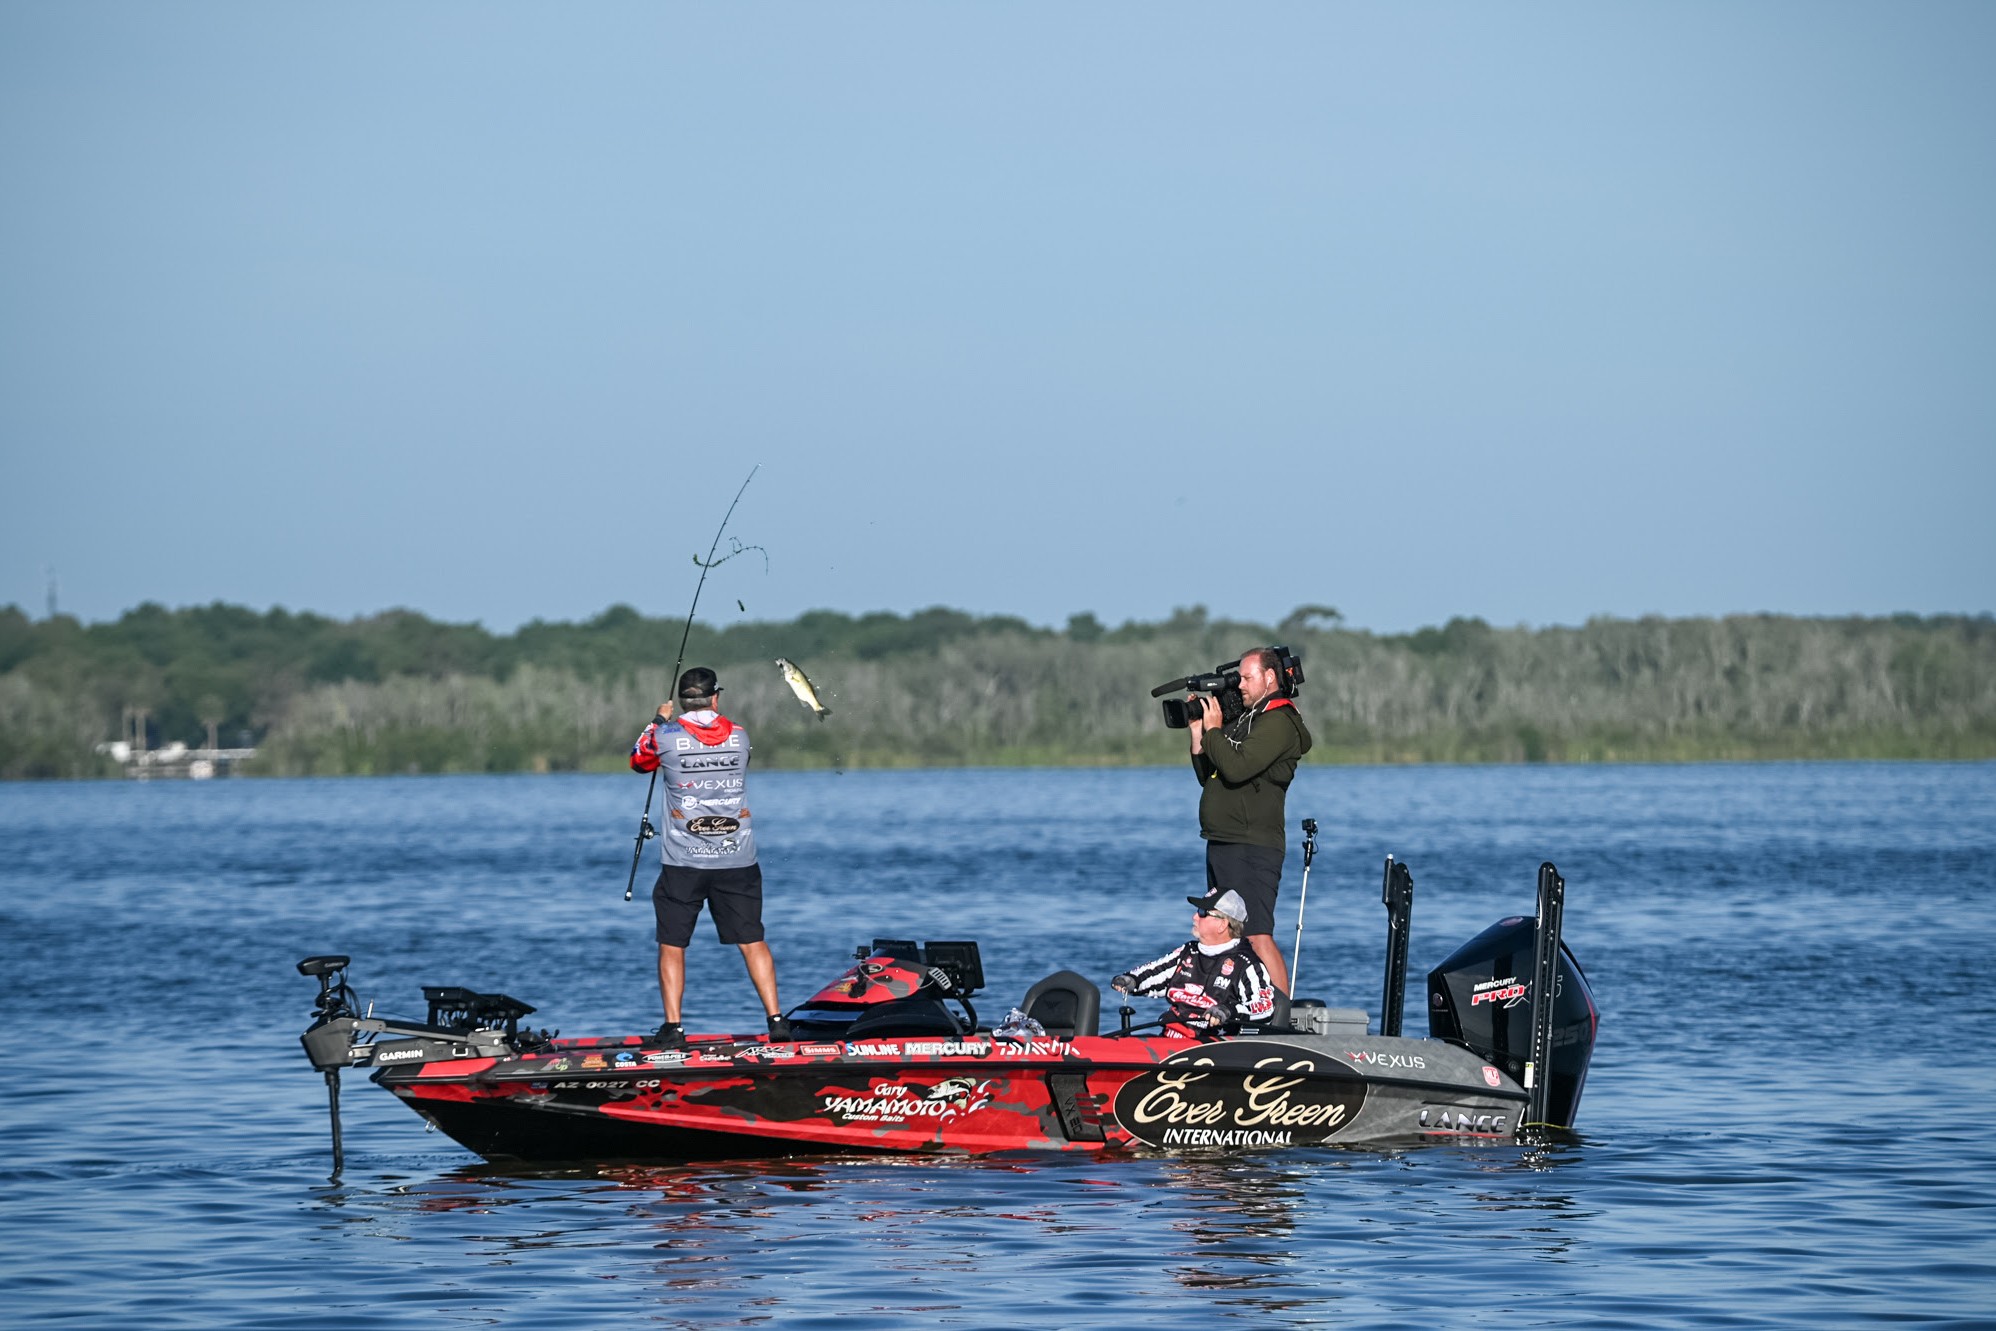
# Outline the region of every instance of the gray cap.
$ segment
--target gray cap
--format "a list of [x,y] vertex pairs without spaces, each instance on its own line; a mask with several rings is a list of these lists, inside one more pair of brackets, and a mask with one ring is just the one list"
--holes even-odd
[[1228,890],[1201,897],[1187,897],[1188,902],[1204,912],[1216,914],[1244,924],[1247,919],[1247,909],[1244,901],[1236,891]]

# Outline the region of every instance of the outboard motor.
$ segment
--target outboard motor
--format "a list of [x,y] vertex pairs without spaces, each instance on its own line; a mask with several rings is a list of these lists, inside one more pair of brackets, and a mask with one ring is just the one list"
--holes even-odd
[[[1475,1051],[1531,1090],[1534,1123],[1570,1129],[1583,1089],[1600,1017],[1580,964],[1558,938],[1559,897],[1555,889],[1548,907],[1548,882],[1563,890],[1563,882],[1548,863],[1541,871],[1541,917],[1508,917],[1477,935],[1428,974],[1430,1035]],[[1543,987],[1536,974],[1540,963],[1551,974],[1553,997],[1549,1010],[1536,1002]],[[1534,1059],[1534,1016],[1548,1016],[1541,1039],[1545,1046]],[[1551,937],[1544,940],[1557,954],[1540,954],[1540,918],[1551,920]]]

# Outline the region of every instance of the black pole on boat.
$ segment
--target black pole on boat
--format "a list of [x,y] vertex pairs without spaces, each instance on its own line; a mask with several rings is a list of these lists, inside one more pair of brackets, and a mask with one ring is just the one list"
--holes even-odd
[[1385,858],[1381,900],[1388,910],[1388,934],[1379,1033],[1383,1036],[1401,1036],[1404,1017],[1404,996],[1408,958],[1411,908],[1414,894],[1414,883],[1410,872],[1405,865],[1390,855]]
[[1547,1127],[1546,1114],[1551,1082],[1551,1048],[1563,914],[1564,881],[1552,862],[1542,862],[1538,877],[1538,912],[1531,993],[1532,1009],[1530,1048],[1525,1070],[1525,1088],[1529,1092],[1525,1127]]
[[1289,967],[1290,992],[1293,996],[1297,991],[1297,975],[1300,964],[1300,952],[1304,923],[1304,911],[1307,904],[1307,890],[1310,868],[1316,852],[1316,834],[1319,826],[1314,818],[1306,818],[1301,821],[1301,827],[1305,835],[1303,843],[1304,864],[1301,888],[1299,898],[1296,936]]
[[[732,513],[760,467],[756,463],[736,494],[718,528],[705,561],[695,560],[700,564],[701,572],[683,629],[676,659],[669,677],[669,686],[675,690],[684,660],[691,627],[707,574],[716,563],[715,555]],[[658,771],[654,768],[648,781],[647,794],[639,830],[636,836],[624,901],[632,900],[636,874],[646,841],[658,835],[656,829],[649,821],[649,812],[656,788]]]

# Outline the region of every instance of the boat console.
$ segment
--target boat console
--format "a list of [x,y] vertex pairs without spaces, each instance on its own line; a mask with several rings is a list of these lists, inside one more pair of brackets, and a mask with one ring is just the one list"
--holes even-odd
[[977,1016],[969,1000],[985,984],[977,942],[965,940],[933,941],[922,945],[911,940],[879,939],[854,951],[855,964],[829,985],[787,1013],[794,1039],[819,1041],[928,1036],[953,1037],[968,1034],[977,1029]]

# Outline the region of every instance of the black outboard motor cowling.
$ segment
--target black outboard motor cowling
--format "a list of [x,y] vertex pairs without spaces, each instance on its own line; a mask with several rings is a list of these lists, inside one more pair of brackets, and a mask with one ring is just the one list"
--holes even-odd
[[[1489,927],[1432,970],[1428,976],[1430,1035],[1476,1052],[1520,1082],[1531,1050],[1532,984],[1537,928],[1535,917],[1511,917]],[[1556,973],[1546,1122],[1559,1128],[1572,1126],[1585,1081],[1598,1024],[1598,1011],[1579,963],[1562,942]]]

